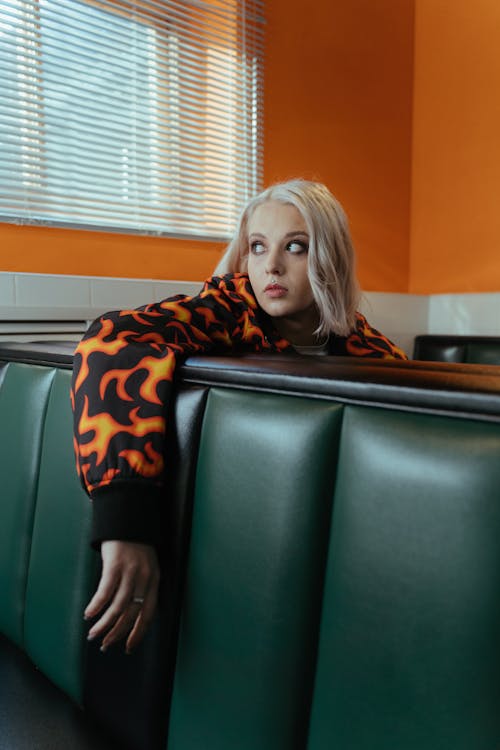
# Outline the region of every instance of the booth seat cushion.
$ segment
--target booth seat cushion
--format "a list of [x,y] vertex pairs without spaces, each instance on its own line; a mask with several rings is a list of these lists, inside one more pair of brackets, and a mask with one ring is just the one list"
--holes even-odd
[[414,345],[413,359],[420,360],[493,365],[500,365],[500,337],[465,336],[443,335],[422,335],[416,337]]
[[76,477],[71,440],[71,411],[69,399],[70,371],[12,361],[0,368],[0,423],[2,427],[2,449],[0,453],[0,589],[2,593],[0,612],[0,741],[1,750],[58,750],[114,747],[112,743],[98,739],[106,733],[91,729],[91,717],[81,712],[84,691],[85,629],[83,610],[95,582],[95,555],[89,546],[90,504]]
[[266,394],[236,392],[215,388],[209,394],[202,431],[196,479],[191,542],[169,732],[168,750],[235,750],[289,750],[305,748],[314,668],[322,585],[342,407],[333,403]]
[[[82,611],[93,584],[95,558],[85,543],[91,508],[77,481],[68,436],[71,422],[68,395],[70,361],[58,367],[12,362],[0,368],[0,419],[6,437],[0,465],[4,478],[0,508],[0,584],[6,588],[5,607],[0,609],[0,750],[116,750],[268,750],[388,750],[496,750],[500,736],[500,546],[500,377],[498,368],[447,364],[364,362],[323,358],[312,367],[307,358],[223,360],[205,357],[181,367],[178,396],[171,410],[170,460],[174,469],[169,487],[170,520],[167,524],[166,587],[157,619],[143,646],[128,658],[120,647],[101,655],[96,645],[86,651]],[[179,613],[181,618],[168,738],[166,733]]]
[[499,746],[500,730],[500,544],[500,433],[498,424],[346,406],[333,510],[317,672],[308,749],[405,750],[491,750]]
[[33,528],[25,598],[24,625],[24,649],[33,661],[50,679],[80,705],[83,698],[83,665],[86,624],[83,619],[83,610],[90,597],[95,580],[96,557],[88,543],[91,519],[90,504],[79,484],[74,467],[74,455],[71,441],[60,437],[71,434],[72,418],[68,395],[70,371],[55,371],[45,417]]
[[0,611],[0,631],[26,652],[38,668],[77,703],[81,703],[83,692],[83,663],[84,625],[82,613],[92,587],[94,557],[87,542],[91,508],[76,478],[71,441],[60,437],[71,434],[71,411],[68,397],[70,372],[18,363],[5,365],[0,393],[0,423],[7,426],[0,454],[0,473],[2,480],[0,511],[0,561],[2,600]]
[[[0,748],[7,748],[7,736],[15,748],[16,737],[32,736],[32,748],[45,747],[36,718],[31,722],[30,703],[44,705],[45,695],[51,695],[51,712],[45,724],[47,745],[52,750],[81,747],[78,727],[88,723],[100,728],[103,737],[112,737],[121,750],[159,750],[164,747],[174,660],[184,552],[190,519],[190,495],[193,485],[201,420],[207,389],[195,387],[174,401],[172,421],[180,433],[172,439],[172,453],[180,467],[171,486],[172,526],[165,521],[165,526],[176,530],[165,542],[170,557],[163,564],[170,574],[163,579],[162,599],[156,619],[139,649],[129,657],[120,645],[103,655],[98,644],[87,644],[83,611],[96,584],[98,557],[89,545],[91,506],[77,479],[71,438],[72,422],[69,394],[72,361],[63,352],[61,363],[22,361],[25,356],[20,350],[18,360],[0,363],[0,423],[2,427],[2,449],[0,453],[0,589],[3,595],[0,610],[0,636],[5,637],[0,652],[2,731]],[[79,719],[66,734],[60,729],[67,742],[59,744],[57,714],[72,703]],[[22,711],[12,712],[4,696],[16,695],[20,706],[26,702],[25,726],[21,725]],[[19,658],[10,658],[9,641],[19,647]],[[38,677],[31,693],[30,670]],[[24,700],[21,685],[28,691]]]
[[22,647],[24,643],[24,602],[27,580],[40,457],[42,448],[44,422],[54,371],[46,368],[35,368],[24,365],[6,365],[1,368],[0,409],[0,424],[2,428],[2,446],[0,452],[1,501],[0,506],[0,590],[2,594],[2,605],[0,609],[0,632]]

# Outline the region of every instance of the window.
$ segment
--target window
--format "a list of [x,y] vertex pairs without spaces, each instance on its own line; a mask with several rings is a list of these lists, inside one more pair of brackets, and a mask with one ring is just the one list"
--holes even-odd
[[12,0],[0,3],[0,220],[21,223],[60,225],[212,239],[225,239],[231,232],[240,208],[261,186],[261,113],[263,24],[261,0],[193,0],[128,2],[124,0]]

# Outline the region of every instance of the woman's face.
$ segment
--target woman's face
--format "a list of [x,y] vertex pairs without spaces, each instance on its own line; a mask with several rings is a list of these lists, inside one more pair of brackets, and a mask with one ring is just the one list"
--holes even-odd
[[254,211],[248,222],[248,272],[251,284],[260,307],[273,318],[280,333],[293,342],[297,343],[310,335],[317,326],[319,318],[308,276],[308,263],[309,233],[305,222],[299,211],[292,205],[270,200],[258,206]]

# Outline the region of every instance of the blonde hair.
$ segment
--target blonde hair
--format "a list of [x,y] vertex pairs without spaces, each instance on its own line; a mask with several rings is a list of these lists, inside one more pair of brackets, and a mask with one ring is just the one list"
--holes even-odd
[[292,205],[299,211],[306,223],[309,234],[308,273],[313,294],[320,316],[320,323],[316,332],[319,335],[334,333],[345,336],[354,330],[356,309],[359,301],[359,288],[355,273],[355,256],[346,215],[341,205],[323,184],[301,179],[294,179],[271,186],[249,201],[241,215],[235,233],[215,271],[216,275],[247,271],[248,249],[247,227],[249,219],[258,206],[268,201],[273,200]]

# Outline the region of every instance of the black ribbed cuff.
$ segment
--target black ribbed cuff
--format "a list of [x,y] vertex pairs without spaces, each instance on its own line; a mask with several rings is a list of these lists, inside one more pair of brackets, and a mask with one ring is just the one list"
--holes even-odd
[[152,486],[144,482],[124,481],[105,486],[92,492],[93,512],[91,543],[94,548],[99,548],[101,542],[109,540],[131,541],[161,546],[164,531],[162,521],[165,498],[165,492],[163,488]]

